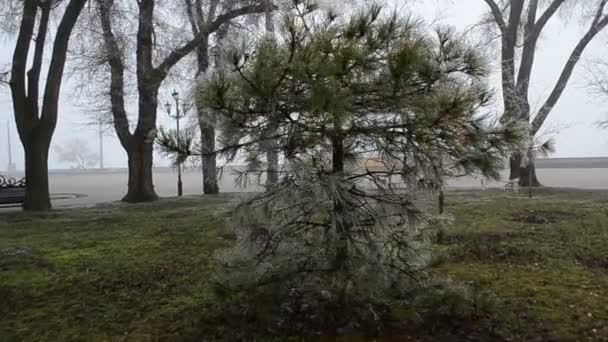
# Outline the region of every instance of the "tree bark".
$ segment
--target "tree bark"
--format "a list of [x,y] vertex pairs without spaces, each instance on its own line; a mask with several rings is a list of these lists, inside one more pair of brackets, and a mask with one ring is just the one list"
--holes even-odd
[[[333,223],[338,237],[336,254],[334,262],[334,269],[340,269],[345,268],[349,253],[348,244],[350,232],[350,224],[347,218],[348,214],[345,204],[340,196],[334,196],[333,205]],[[332,138],[332,172],[333,176],[340,177],[343,175],[345,164],[345,156],[344,143],[341,137],[338,135]]]
[[271,187],[278,183],[279,177],[278,171],[279,169],[279,157],[275,141],[270,141],[268,144],[268,149],[266,153],[267,157],[268,166],[267,167],[267,179],[266,186]]
[[509,167],[510,171],[509,180],[512,181],[520,178],[521,172],[521,157],[519,153],[512,153],[509,160]]
[[522,166],[522,161],[520,153],[513,153],[510,158],[510,173],[509,180],[517,180],[519,186],[524,187],[538,187],[542,186],[537,177],[534,159],[530,158],[528,163],[526,166]]
[[[203,194],[219,194],[219,187],[217,179],[217,164],[215,150],[216,131],[215,130],[216,118],[214,113],[207,113],[201,104],[197,103],[198,119],[201,138],[201,148],[203,153],[201,157],[201,165],[203,188]],[[196,49],[198,66],[197,77],[206,73],[209,67],[209,44],[207,36]],[[195,24],[193,22],[193,32],[198,32]],[[198,17],[198,22],[202,22],[202,18]]]
[[520,170],[519,187],[538,187],[542,186],[537,177],[536,172],[535,163],[532,159],[525,167],[521,167]]
[[[277,184],[279,180],[279,156],[277,146],[277,142],[273,140],[268,142],[268,149],[266,152],[266,156],[268,164],[267,169],[267,186],[271,187]],[[272,0],[265,0],[264,4],[265,8],[265,29],[266,33],[271,39],[275,39],[275,32]],[[272,129],[271,134],[275,133],[277,129]]]
[[203,152],[202,161],[203,183],[203,190],[204,194],[219,194],[219,188],[217,180],[217,170],[215,148],[215,128],[204,120],[199,120],[199,124],[201,133],[201,144]]
[[23,208],[28,211],[45,211],[51,209],[50,195],[48,175],[48,151],[49,145],[42,136],[32,135],[31,140],[26,144],[24,144],[25,160],[26,193]]
[[153,143],[143,136],[134,136],[130,146],[127,151],[128,155],[129,176],[128,185],[128,192],[122,200],[129,203],[147,202],[157,200],[158,196],[155,191],[153,183],[153,176],[152,172],[153,160]]
[[125,147],[129,161],[129,178],[127,195],[122,200],[131,203],[154,201],[159,198],[154,189],[153,176],[153,154],[156,135],[157,103],[159,83],[144,79],[140,84],[139,95],[140,93],[139,108],[140,118],[134,133]]

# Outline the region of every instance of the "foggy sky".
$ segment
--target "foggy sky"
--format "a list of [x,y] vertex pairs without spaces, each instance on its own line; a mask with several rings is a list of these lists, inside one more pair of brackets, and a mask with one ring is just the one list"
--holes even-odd
[[[556,137],[557,151],[553,157],[577,157],[608,156],[608,131],[603,131],[597,128],[596,122],[608,118],[608,99],[604,102],[584,87],[588,82],[584,63],[601,56],[608,40],[608,30],[588,47],[566,91],[545,123],[545,128],[560,130]],[[558,18],[554,18],[547,28],[545,36],[541,39],[533,76],[530,100],[533,108],[538,108],[552,88],[572,48],[581,35],[584,27],[575,22],[571,22],[566,25]],[[481,0],[419,0],[409,7],[413,14],[423,18],[429,22],[453,25],[461,31],[473,24],[487,11],[487,5]],[[58,125],[52,145],[61,144],[73,137],[79,137],[87,139],[92,150],[97,151],[98,140],[95,128],[86,126],[87,117],[83,114],[87,109],[78,106],[70,97],[71,91],[69,82],[65,82],[62,90]],[[0,87],[0,170],[6,169],[7,155],[5,123],[8,118],[11,122],[13,145],[13,155],[18,168],[22,169],[23,162],[21,146],[15,128],[8,87]],[[115,136],[110,135],[105,138],[105,167],[126,167],[126,155]],[[14,42],[10,39],[1,39],[0,44],[0,67],[9,65]],[[173,85],[164,83],[158,103],[164,103]],[[173,123],[166,118],[163,107],[159,107],[159,125],[168,126]],[[68,167],[57,162],[53,147],[51,147],[50,168]],[[491,84],[499,94],[500,88],[498,75],[494,73]],[[392,0],[392,5],[399,9],[403,9],[402,0]],[[168,165],[169,161],[157,157],[155,165]],[[498,100],[496,111],[500,110]]]

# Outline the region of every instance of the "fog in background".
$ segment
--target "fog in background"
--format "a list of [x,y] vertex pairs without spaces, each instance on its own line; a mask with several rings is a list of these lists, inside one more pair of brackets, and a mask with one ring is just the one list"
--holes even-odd
[[[608,37],[605,32],[603,37],[598,38],[586,51],[566,91],[545,124],[546,129],[560,131],[556,137],[557,151],[553,157],[581,157],[608,156],[608,132],[597,128],[597,121],[608,118],[607,101],[603,103],[597,96],[585,88],[588,76],[585,65],[589,61],[602,56],[602,51],[608,41]],[[553,86],[571,50],[581,36],[584,27],[573,21],[566,23],[561,18],[556,18],[547,26],[546,35],[541,40],[534,72],[531,101],[533,108],[538,108]],[[487,11],[487,6],[483,0],[424,0],[410,1],[406,7],[401,0],[389,1],[390,6],[404,12],[408,11],[426,20],[428,25],[432,26],[439,23],[453,25],[461,32],[477,22]],[[91,118],[87,113],[87,108],[81,107],[71,95],[76,84],[67,78],[62,89],[58,126],[51,147],[50,168],[65,168],[69,166],[58,162],[54,146],[61,145],[76,137],[86,139],[92,151],[98,152],[98,134],[97,127],[86,125]],[[22,148],[15,128],[9,91],[8,87],[0,87],[0,170],[5,169],[8,162],[6,131],[6,121],[10,120],[11,133],[13,144],[13,159],[19,169],[23,168]],[[104,137],[105,167],[126,167],[126,154],[112,132]],[[159,126],[174,127],[174,122],[167,118],[163,105],[168,99],[174,85],[166,82],[161,90],[159,102]],[[14,43],[13,39],[4,37],[0,42],[0,66],[10,66],[10,60]],[[495,70],[490,82],[499,94],[500,89],[496,46],[485,47]],[[155,162],[157,166],[168,166],[170,162],[158,155]],[[496,96],[494,108],[487,108],[497,113],[500,109],[500,97]],[[184,83],[181,88],[178,84],[177,89],[185,95],[188,85]]]

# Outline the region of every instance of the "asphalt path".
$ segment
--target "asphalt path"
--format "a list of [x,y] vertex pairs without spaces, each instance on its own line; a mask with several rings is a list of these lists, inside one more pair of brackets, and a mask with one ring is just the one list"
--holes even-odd
[[[54,201],[55,206],[84,206],[120,200],[126,192],[128,178],[126,172],[114,172],[110,173],[62,174],[50,175],[51,193],[65,196]],[[537,169],[538,177],[544,186],[554,187],[588,189],[608,189],[608,168],[591,168],[587,169],[569,168]],[[177,190],[176,182],[177,176],[176,172],[167,171],[157,172],[154,175],[155,191],[162,197],[171,197],[176,196]],[[184,172],[183,179],[184,195],[197,195],[202,193],[202,182],[200,172]],[[225,192],[242,192],[255,191],[261,189],[254,186],[242,187],[236,184],[234,175],[225,173],[220,180],[220,191]],[[470,177],[448,180],[448,187],[454,189],[482,188],[481,180]],[[502,181],[496,182],[485,182],[484,187],[504,187],[508,175],[506,171],[502,175]],[[70,193],[79,197],[69,197]]]
[[[55,208],[91,206],[97,204],[118,201],[123,197],[126,192],[128,178],[125,170],[110,170],[103,172],[96,171],[80,172],[51,172],[50,177],[50,185],[53,196],[53,204]],[[587,158],[589,159],[563,159],[540,162],[537,172],[538,176],[543,185],[552,187],[588,189],[608,189],[608,159]],[[162,197],[172,197],[176,195],[176,189],[177,173],[170,169],[159,169],[154,172],[155,191]],[[202,193],[202,185],[200,171],[196,170],[189,170],[183,173],[184,195],[197,195]],[[245,192],[260,190],[254,186],[243,188],[236,184],[234,175],[230,170],[226,170],[220,180],[220,191],[225,192]],[[478,188],[482,186],[481,180],[470,177],[448,180],[448,187],[453,189]],[[484,187],[504,187],[505,180],[498,182],[485,182]],[[503,171],[503,179],[507,178],[507,172]]]

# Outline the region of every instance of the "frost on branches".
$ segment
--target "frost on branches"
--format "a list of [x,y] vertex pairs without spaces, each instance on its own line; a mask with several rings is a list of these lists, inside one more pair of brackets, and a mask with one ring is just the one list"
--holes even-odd
[[222,134],[220,151],[230,160],[245,160],[249,165],[240,178],[264,175],[264,151],[274,145],[283,159],[279,182],[238,205],[229,221],[237,236],[237,245],[218,256],[221,266],[217,273],[217,285],[228,292],[244,290],[249,301],[266,299],[278,305],[271,312],[280,324],[312,326],[321,330],[373,322],[374,328],[381,326],[395,301],[409,301],[428,280],[425,270],[433,264],[432,248],[419,229],[428,219],[414,204],[414,197],[421,190],[442,188],[445,177],[476,174],[496,179],[505,158],[521,138],[516,126],[493,123],[483,114],[490,95],[485,83],[486,67],[477,51],[463,43],[453,30],[444,28],[428,33],[414,20],[384,13],[380,7],[371,6],[346,19],[331,13],[298,11],[285,15],[280,36],[264,39],[253,49],[234,49],[225,52],[231,64],[228,71],[218,73],[200,91],[199,102],[219,114]]

